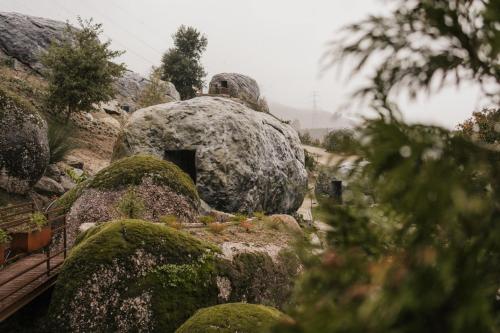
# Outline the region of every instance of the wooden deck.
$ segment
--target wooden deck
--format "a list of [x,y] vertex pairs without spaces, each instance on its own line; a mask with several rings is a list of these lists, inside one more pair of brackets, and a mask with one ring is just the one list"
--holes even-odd
[[55,283],[59,269],[64,260],[64,255],[60,254],[50,259],[50,263],[51,267],[49,272],[47,265],[47,256],[44,254],[34,254],[27,257],[23,258],[0,271],[0,322],[4,320],[49,288]]

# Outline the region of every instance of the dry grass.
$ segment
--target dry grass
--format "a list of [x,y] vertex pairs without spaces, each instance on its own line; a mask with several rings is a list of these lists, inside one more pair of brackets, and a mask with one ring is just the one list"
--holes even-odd
[[177,217],[173,215],[168,215],[160,217],[159,221],[167,226],[178,230],[182,229],[182,224],[179,222]]
[[246,221],[242,221],[244,222],[239,223],[239,227],[243,229],[244,230],[248,233],[252,232],[255,226],[252,222]]
[[213,223],[208,224],[208,228],[212,233],[217,234],[222,234],[226,228],[226,227],[227,226],[222,223],[217,222],[213,222]]
[[202,224],[208,225],[215,222],[215,217],[211,215],[205,215],[207,216],[203,216],[199,217],[199,222],[204,223]]

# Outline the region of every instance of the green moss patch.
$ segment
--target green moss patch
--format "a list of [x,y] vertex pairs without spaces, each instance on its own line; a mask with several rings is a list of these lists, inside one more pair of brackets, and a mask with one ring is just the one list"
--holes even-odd
[[137,220],[121,220],[100,225],[85,232],[79,238],[63,266],[55,288],[49,312],[54,331],[95,331],[104,332],[127,331],[172,332],[199,308],[217,303],[218,289],[216,283],[216,255],[218,249],[187,234],[163,225]]
[[238,303],[230,303],[202,309],[198,311],[175,332],[178,333],[263,333],[270,332],[271,327],[285,317],[283,313],[273,308],[261,305]]
[[162,160],[150,155],[137,155],[125,158],[115,162],[106,168],[97,173],[95,177],[79,185],[75,188],[67,193],[58,200],[57,205],[69,209],[74,202],[86,188],[94,188],[104,190],[112,190],[141,184],[144,178],[151,178],[155,184],[167,186],[177,193],[185,196],[191,199],[195,202],[199,202],[199,197],[195,186],[191,178],[177,166],[170,162]]

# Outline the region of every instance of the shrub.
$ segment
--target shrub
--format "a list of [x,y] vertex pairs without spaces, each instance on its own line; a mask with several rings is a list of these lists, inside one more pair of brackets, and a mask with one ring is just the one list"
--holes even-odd
[[356,154],[359,149],[359,141],[355,138],[355,134],[353,130],[345,129],[341,129],[339,130],[335,130],[328,133],[323,142],[323,147],[329,152],[341,154],[345,154],[352,155]]
[[44,227],[48,225],[48,221],[46,217],[43,213],[39,212],[36,212],[32,214],[31,215],[27,225],[27,230],[30,231],[41,231]]
[[9,242],[11,239],[11,238],[8,233],[4,230],[0,228],[0,246],[5,244]]
[[177,217],[173,215],[168,215],[160,217],[159,221],[164,224],[170,227],[178,230],[182,229],[182,224],[179,222]]
[[264,221],[267,227],[274,230],[280,230],[283,224],[281,220],[280,219],[275,217],[275,218],[268,217],[264,219]]
[[313,171],[316,169],[317,165],[317,163],[313,155],[306,150],[304,150],[305,158],[305,166],[308,171]]
[[480,112],[474,112],[472,117],[468,119],[463,123],[458,125],[458,130],[466,136],[476,141],[491,144],[500,143],[500,108],[496,109],[485,109]]
[[204,224],[207,225],[208,225],[215,222],[215,217],[211,215],[207,215],[199,217],[199,221]]
[[237,214],[231,218],[231,221],[240,223],[241,222],[246,221],[248,218],[248,216],[244,214]]
[[253,227],[254,229],[254,224],[248,221],[243,221],[239,223],[239,227],[240,227],[246,231],[248,233],[252,232]]
[[63,160],[68,153],[73,149],[77,148],[77,144],[72,137],[72,133],[74,129],[68,125],[61,124],[55,121],[53,121],[48,123],[48,140],[50,152],[50,164],[53,164]]
[[208,224],[208,228],[212,233],[217,234],[222,234],[224,231],[226,227],[223,223],[215,222]]
[[135,219],[141,218],[144,213],[145,209],[144,204],[141,198],[136,195],[135,191],[131,188],[129,188],[126,193],[121,199],[117,207],[118,211],[126,218]]
[[77,184],[79,184],[83,182],[88,179],[88,178],[85,172],[80,175],[78,175],[74,168],[69,168],[66,170],[66,174],[71,178],[71,180]]
[[266,216],[264,212],[255,212],[254,211],[253,216],[259,220],[263,220],[265,217]]

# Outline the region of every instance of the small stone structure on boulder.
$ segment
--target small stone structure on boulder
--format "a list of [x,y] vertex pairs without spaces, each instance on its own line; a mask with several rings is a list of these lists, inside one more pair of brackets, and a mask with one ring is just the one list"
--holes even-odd
[[38,181],[42,177],[49,162],[49,150],[47,134],[47,125],[45,121],[31,105],[17,97],[0,87],[0,187],[10,193],[23,194],[27,193]]
[[148,155],[137,155],[117,161],[99,172],[92,178],[79,184],[64,195],[56,202],[56,206],[65,208],[68,212],[67,217],[67,224],[68,244],[72,245],[79,232],[80,226],[85,223],[98,224],[124,217],[124,209],[135,210],[134,214],[141,218],[157,222],[163,216],[174,215],[182,222],[195,222],[197,217],[200,204],[199,198],[192,180],[174,164]]
[[178,333],[268,333],[273,326],[287,316],[276,309],[262,305],[241,303],[228,303],[230,304],[217,305],[199,310],[175,332]]
[[266,112],[269,112],[269,108],[265,99],[261,96],[259,87],[257,83],[253,78],[237,73],[223,73],[213,76],[209,85],[209,94],[216,95],[227,95],[233,98],[239,99],[249,107],[254,110]]
[[242,104],[225,98],[204,96],[189,100],[158,105],[139,110],[132,114],[119,137],[114,150],[114,159],[144,153],[174,161],[192,177],[196,184],[201,198],[213,208],[227,212],[248,212],[261,211],[269,213],[293,213],[300,207],[305,195],[307,180],[307,174],[304,164],[304,152],[297,133],[292,127],[265,113],[253,111]]

